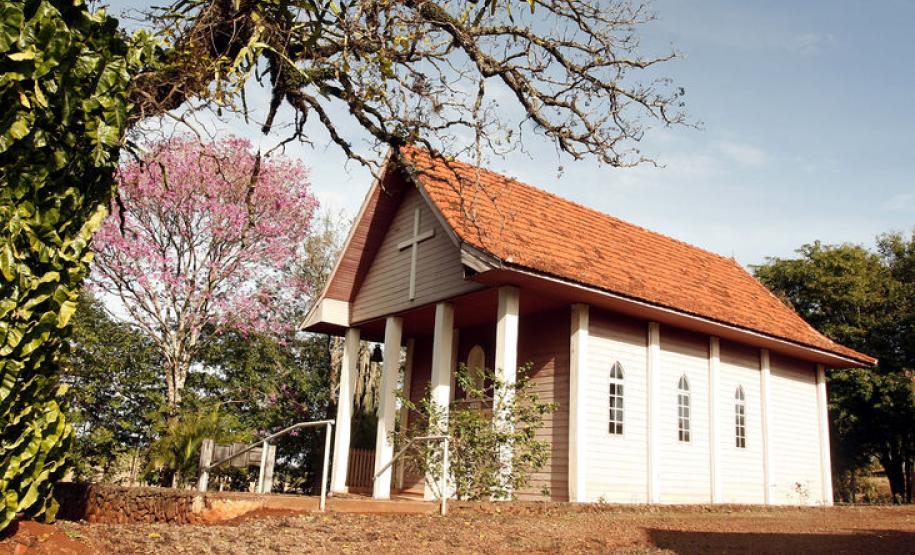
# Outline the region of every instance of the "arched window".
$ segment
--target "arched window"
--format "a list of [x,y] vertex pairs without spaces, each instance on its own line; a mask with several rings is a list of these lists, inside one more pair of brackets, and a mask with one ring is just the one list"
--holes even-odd
[[735,395],[735,439],[737,448],[746,448],[746,414],[745,395],[742,386],[738,386]]
[[679,442],[690,442],[690,394],[688,381],[685,374],[679,379],[678,388],[678,432]]
[[621,364],[617,361],[611,366],[609,377],[609,434],[619,435],[623,433],[624,405],[624,393],[623,370]]

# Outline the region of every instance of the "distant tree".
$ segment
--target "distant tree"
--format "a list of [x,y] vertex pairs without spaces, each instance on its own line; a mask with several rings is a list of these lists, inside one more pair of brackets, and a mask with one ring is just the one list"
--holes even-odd
[[138,459],[153,438],[155,417],[164,401],[164,385],[159,376],[162,358],[154,342],[135,327],[112,319],[100,301],[85,291],[81,296],[78,308],[73,318],[73,332],[69,341],[70,348],[62,359],[62,381],[68,384],[68,417],[75,427],[73,455],[77,475],[87,477],[100,473],[108,478],[119,456],[126,455],[134,461],[133,472],[139,470]]
[[[208,326],[204,334],[213,334],[204,341],[196,360],[203,371],[192,374],[186,391],[194,396],[193,404],[219,403],[223,414],[232,416],[240,427],[258,436],[304,421],[335,417],[334,390],[337,375],[333,355],[338,347],[334,338],[287,329],[285,334],[244,333],[233,329],[219,331]],[[348,221],[341,216],[324,213],[315,217],[312,230],[289,265],[304,287],[294,315],[293,323],[299,323],[312,302],[320,293],[336,259]],[[323,430],[306,429],[277,439],[277,476],[288,482],[297,482],[307,489],[313,484],[302,481],[315,477],[319,471],[323,445]]]
[[845,479],[875,457],[885,469],[894,500],[911,502],[915,459],[915,235],[908,238],[896,232],[878,237],[876,252],[854,245],[823,245],[818,242],[800,248],[796,259],[771,259],[754,269],[756,277],[793,307],[811,324],[832,339],[879,358],[879,367],[872,369],[843,369],[829,372],[829,384],[832,449],[837,481]]
[[[197,359],[203,370],[192,375],[187,390],[191,405],[219,402],[222,414],[232,417],[240,428],[260,437],[299,422],[333,418],[331,406],[329,342],[327,336],[294,334],[282,339],[258,334],[242,334],[231,330],[209,340]],[[276,441],[278,466],[277,473],[290,482],[300,482],[314,477],[319,470],[323,446],[323,430],[306,429],[281,437]],[[306,490],[312,485],[307,481],[303,486]]]
[[307,286],[292,266],[298,248],[308,236],[317,202],[311,194],[302,164],[283,157],[261,158],[246,140],[231,138],[207,145],[185,136],[152,145],[144,160],[123,164],[118,173],[121,199],[95,238],[96,256],[90,280],[96,288],[119,299],[130,320],[152,339],[163,357],[168,407],[177,409],[189,370],[208,326],[212,336],[226,329],[282,335],[295,323],[296,306]]

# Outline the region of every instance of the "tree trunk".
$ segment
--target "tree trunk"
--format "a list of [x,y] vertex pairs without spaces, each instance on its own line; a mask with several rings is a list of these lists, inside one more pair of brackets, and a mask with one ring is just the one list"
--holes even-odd
[[892,499],[894,503],[899,503],[905,500],[905,474],[902,461],[895,457],[889,456],[879,458],[889,481]]
[[905,502],[911,504],[913,501],[913,478],[915,478],[915,473],[913,473],[913,459],[905,460],[904,478],[905,476]]
[[167,393],[167,403],[170,413],[175,414],[182,399],[182,392],[185,386],[189,364],[183,364],[179,358],[178,360],[168,361],[166,371]]
[[178,403],[175,401],[176,393],[174,378],[174,375],[170,364],[166,370],[167,397],[166,401],[171,413],[175,412]]

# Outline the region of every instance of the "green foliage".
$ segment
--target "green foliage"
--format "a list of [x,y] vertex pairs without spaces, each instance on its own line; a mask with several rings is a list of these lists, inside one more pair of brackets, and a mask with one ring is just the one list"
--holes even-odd
[[150,445],[148,462],[150,470],[155,470],[172,477],[171,485],[175,487],[180,486],[186,478],[194,473],[198,465],[200,447],[204,439],[211,438],[218,443],[228,443],[248,439],[247,434],[236,431],[237,425],[235,419],[222,413],[217,406],[199,410],[187,411],[177,416],[171,416],[166,420],[155,441]]
[[101,475],[108,479],[115,469],[118,460],[127,456],[135,457],[151,443],[154,418],[164,403],[164,390],[158,376],[163,361],[152,341],[130,325],[112,320],[98,299],[85,292],[80,296],[78,308],[74,316],[69,352],[62,361],[62,380],[69,385],[67,418],[74,426],[75,432],[72,459],[76,476],[87,478]]
[[[333,418],[334,409],[328,404],[331,398],[330,381],[329,337],[315,335],[291,336],[282,341],[267,336],[229,331],[208,339],[198,361],[206,370],[192,374],[185,408],[190,409],[197,404],[217,401],[221,404],[223,413],[236,419],[239,428],[261,436],[299,422]],[[320,468],[323,445],[323,429],[304,429],[277,439],[277,479],[293,483],[305,481],[303,488],[308,489],[315,470]]]
[[879,237],[876,252],[854,245],[829,246],[818,243],[802,246],[797,259],[770,259],[767,264],[755,268],[756,277],[795,308],[811,324],[832,339],[879,358],[879,367],[874,369],[848,369],[832,371],[829,376],[829,387],[833,461],[835,468],[837,496],[850,501],[855,493],[842,488],[855,483],[855,475],[875,457],[884,466],[895,499],[912,502],[912,468],[915,463],[915,236],[908,238],[896,232]]
[[[449,437],[449,484],[457,498],[473,500],[510,498],[515,492],[530,485],[531,475],[542,469],[549,459],[549,442],[537,439],[536,434],[543,426],[543,418],[555,410],[555,404],[543,402],[532,390],[533,383],[528,374],[531,366],[519,368],[515,383],[508,387],[492,371],[485,369],[469,369],[462,363],[455,376],[466,398],[452,403],[446,419],[443,408],[436,404],[428,392],[418,406],[403,398],[404,409],[414,411],[419,415],[411,429],[398,432],[397,442],[402,446],[412,438],[445,431]],[[418,448],[409,452],[407,460],[411,467],[427,477],[432,490],[441,497],[439,481],[443,461],[441,443],[422,443]],[[509,448],[511,452],[511,472],[504,471],[502,461]],[[502,414],[498,422],[494,420],[493,414]]]
[[92,15],[81,1],[0,1],[0,193],[0,428],[0,529],[7,527],[17,512],[52,518],[56,509],[50,492],[53,482],[62,475],[72,435],[59,402],[62,389],[58,381],[58,356],[91,255],[88,247],[92,233],[100,224],[113,191],[112,174],[127,120],[128,46],[118,33],[117,22],[101,12]]

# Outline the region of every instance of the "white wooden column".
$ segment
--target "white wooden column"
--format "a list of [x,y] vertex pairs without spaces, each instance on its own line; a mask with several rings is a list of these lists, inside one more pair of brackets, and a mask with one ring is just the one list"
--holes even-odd
[[660,325],[655,322],[649,322],[647,334],[647,386],[648,394],[647,443],[648,503],[660,503],[661,498],[660,485],[660,401],[660,374],[661,370],[660,349]]
[[344,335],[343,353],[339,378],[339,390],[335,423],[335,430],[332,475],[330,488],[332,492],[347,493],[346,477],[347,477],[353,406],[354,389],[357,372],[357,365],[360,343],[360,330],[356,328],[348,328]]
[[[409,400],[411,395],[411,386],[414,354],[415,350],[415,338],[409,338],[406,342],[406,346],[405,361],[403,379],[402,394],[403,399]],[[406,434],[409,424],[409,409],[405,406],[400,407],[399,424],[400,434]],[[398,489],[402,489],[406,460],[402,457],[397,465],[396,486]]]
[[[508,286],[499,287],[498,297],[495,360],[495,373],[497,382],[501,382],[502,386],[495,394],[494,411],[495,425],[501,427],[510,425],[506,420],[505,409],[513,400],[514,391],[513,387],[516,380],[518,357],[519,317],[520,293],[518,287]],[[509,445],[502,448],[500,455],[503,476],[504,480],[512,473],[513,447]]]
[[[396,409],[396,388],[400,364],[400,355],[403,318],[391,316],[386,319],[383,355],[384,356],[377,413],[377,430],[374,471],[376,474],[386,465],[390,462],[393,456],[393,442],[391,436],[394,432]],[[392,472],[390,467],[374,480],[373,499],[390,499],[390,492]]]
[[431,387],[432,399],[444,412],[445,419],[447,417],[451,395],[451,385],[452,381],[451,370],[453,358],[454,311],[451,303],[437,303],[435,310],[431,379]]
[[831,470],[830,437],[829,433],[828,402],[826,383],[825,367],[819,363],[816,372],[817,398],[818,412],[822,491],[823,503],[828,506],[833,505],[833,494]]
[[[431,400],[441,410],[442,422],[438,423],[438,429],[430,429],[430,433],[441,433],[445,431],[451,398],[452,369],[454,342],[454,312],[453,305],[449,303],[437,303],[435,310],[432,361],[430,385],[431,389]],[[425,481],[424,498],[428,500],[434,498],[434,492],[429,486],[430,480],[439,480],[439,477],[427,476]]]
[[711,503],[722,503],[722,486],[720,472],[720,460],[719,455],[720,449],[719,386],[720,364],[720,340],[716,337],[709,337],[709,359],[708,378],[709,390],[708,394],[709,402],[709,427],[710,433],[709,442],[711,499]]
[[589,333],[589,306],[585,304],[574,304],[571,308],[570,373],[568,475],[569,501],[574,502],[586,502],[586,434],[587,364]]
[[765,504],[773,504],[774,471],[770,421],[771,413],[769,400],[770,390],[770,359],[768,349],[760,349],[760,405],[762,425],[763,471]]

